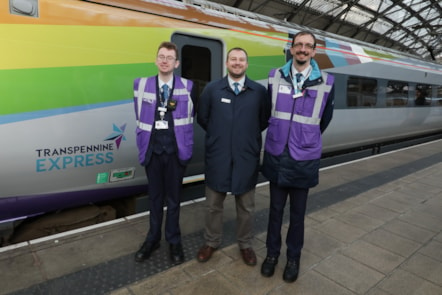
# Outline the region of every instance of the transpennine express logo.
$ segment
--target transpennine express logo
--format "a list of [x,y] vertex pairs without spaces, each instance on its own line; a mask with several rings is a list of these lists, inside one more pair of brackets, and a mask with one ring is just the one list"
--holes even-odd
[[106,138],[105,137],[105,141],[111,141],[115,140],[115,143],[118,150],[122,141],[126,141],[126,139],[124,135],[125,127],[126,129],[126,124],[123,125],[119,127],[117,125],[113,124],[113,133],[111,134]]
[[37,149],[35,151],[37,156],[36,163],[36,172],[46,172],[56,170],[62,170],[72,168],[77,168],[95,166],[112,163],[114,160],[114,152],[120,148],[122,141],[126,141],[126,138],[124,134],[126,128],[126,124],[119,126],[113,123],[113,131],[104,139],[104,143],[58,147],[49,147]]

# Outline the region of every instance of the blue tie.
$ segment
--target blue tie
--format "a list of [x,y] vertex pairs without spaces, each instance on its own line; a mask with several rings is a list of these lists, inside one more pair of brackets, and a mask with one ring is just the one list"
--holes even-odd
[[301,74],[303,73],[297,73],[296,76],[296,81],[297,83],[301,82],[301,79],[303,75]]
[[234,92],[237,96],[240,92],[239,87],[238,89],[239,84],[240,83],[236,82],[234,84],[233,82],[234,88]]
[[169,88],[167,84],[163,84],[162,87],[162,93],[163,103],[166,103],[169,97]]

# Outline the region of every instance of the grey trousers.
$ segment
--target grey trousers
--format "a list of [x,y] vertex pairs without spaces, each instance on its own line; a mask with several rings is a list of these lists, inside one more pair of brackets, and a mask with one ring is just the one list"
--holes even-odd
[[[226,193],[214,191],[206,186],[205,192],[206,196],[206,205],[205,228],[204,237],[207,245],[215,248],[219,247],[222,241],[223,219],[224,201],[226,197]],[[252,247],[253,239],[253,225],[255,202],[254,196],[255,194],[255,188],[243,194],[235,195],[236,211],[236,236],[239,247],[241,249]]]

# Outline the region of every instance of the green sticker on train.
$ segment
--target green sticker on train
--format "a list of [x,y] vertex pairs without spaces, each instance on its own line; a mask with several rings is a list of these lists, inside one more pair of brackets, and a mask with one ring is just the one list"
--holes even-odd
[[107,183],[109,178],[109,173],[105,172],[101,173],[98,173],[96,179],[96,183],[98,184]]

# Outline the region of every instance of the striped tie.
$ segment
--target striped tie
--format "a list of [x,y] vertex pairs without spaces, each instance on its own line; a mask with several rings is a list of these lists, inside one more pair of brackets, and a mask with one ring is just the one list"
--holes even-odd
[[167,84],[163,84],[162,87],[162,102],[163,104],[167,103],[167,101],[169,97],[169,88]]
[[234,88],[234,92],[237,96],[240,92],[239,87],[238,89],[239,84],[240,83],[236,82],[234,84],[233,82]]

